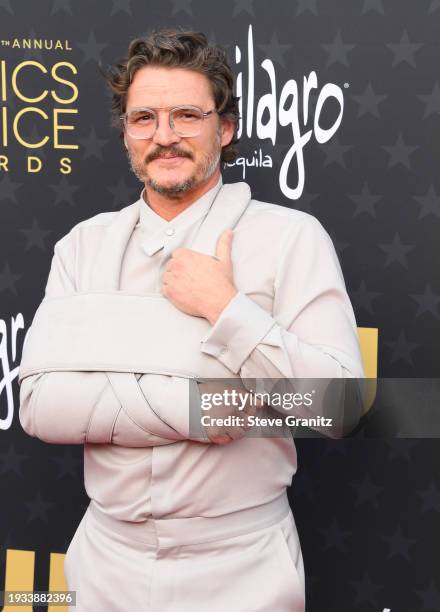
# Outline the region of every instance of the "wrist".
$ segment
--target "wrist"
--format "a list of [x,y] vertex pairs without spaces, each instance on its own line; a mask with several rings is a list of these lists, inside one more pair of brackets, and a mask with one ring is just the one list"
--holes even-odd
[[214,325],[220,316],[223,311],[238,292],[238,291],[235,287],[231,286],[230,290],[225,293],[219,301],[212,305],[209,310],[205,315],[205,317],[211,325]]

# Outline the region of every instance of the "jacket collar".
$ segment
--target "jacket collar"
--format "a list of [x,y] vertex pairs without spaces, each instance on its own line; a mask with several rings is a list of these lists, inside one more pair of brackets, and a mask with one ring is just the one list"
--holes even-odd
[[221,175],[216,185],[203,195],[187,208],[170,221],[166,221],[150,208],[143,196],[145,190],[142,190],[138,203],[140,212],[138,225],[142,231],[141,245],[144,252],[149,256],[154,254],[170,242],[170,238],[174,241],[184,235],[190,227],[202,217],[207,214],[218,192],[223,185]]
[[[123,208],[114,215],[104,230],[91,277],[90,291],[118,291],[120,286],[120,275],[123,258],[130,238],[140,218],[139,200]],[[227,184],[222,184],[217,191],[199,228],[196,236],[190,247],[194,250],[211,255],[215,253],[218,237],[227,228],[234,228],[250,203],[251,199],[251,192],[247,183],[242,182]],[[162,266],[166,264],[166,258],[163,259]]]

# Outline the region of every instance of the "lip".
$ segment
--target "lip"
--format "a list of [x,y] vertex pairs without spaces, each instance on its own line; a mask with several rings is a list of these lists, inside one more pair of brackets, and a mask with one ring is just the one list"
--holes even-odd
[[162,165],[168,166],[169,165],[178,165],[182,163],[188,158],[181,156],[172,156],[174,157],[161,158],[157,158],[155,161]]

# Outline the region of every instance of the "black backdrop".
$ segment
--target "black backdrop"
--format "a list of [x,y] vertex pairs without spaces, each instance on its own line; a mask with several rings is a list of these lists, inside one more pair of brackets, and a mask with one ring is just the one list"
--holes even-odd
[[[35,550],[35,589],[47,589],[49,552],[64,553],[88,502],[83,487],[82,448],[44,444],[27,436],[19,425],[17,372],[24,334],[42,297],[55,242],[76,223],[99,212],[118,209],[137,199],[142,186],[129,170],[125,153],[109,121],[109,97],[98,69],[123,56],[129,40],[153,27],[180,25],[204,31],[210,39],[226,47],[241,89],[243,122],[239,161],[224,171],[225,182],[247,180],[256,198],[308,211],[321,221],[335,242],[359,326],[379,329],[378,370],[379,377],[435,377],[439,367],[433,351],[439,340],[440,283],[437,272],[437,240],[440,211],[438,151],[440,101],[439,66],[440,0],[229,0],[215,3],[198,0],[0,0],[0,583],[4,586],[7,550]],[[404,612],[440,610],[437,546],[440,505],[438,445],[437,440],[385,440],[356,438],[339,441],[298,439],[299,469],[289,494],[302,542],[306,573],[309,612],[381,611]],[[317,79],[304,114],[304,78],[313,79]]]

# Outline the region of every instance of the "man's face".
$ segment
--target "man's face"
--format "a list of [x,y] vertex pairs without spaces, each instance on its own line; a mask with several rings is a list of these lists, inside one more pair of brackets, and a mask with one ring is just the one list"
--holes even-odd
[[[170,128],[168,111],[158,110],[158,127],[151,139],[143,140],[132,139],[126,132],[125,137],[130,164],[135,174],[146,186],[168,197],[176,197],[208,181],[219,165],[221,149],[232,140],[234,127],[232,122],[221,120],[215,112],[203,120],[200,135],[193,137],[180,137]],[[128,91],[126,110],[138,107],[158,108],[163,107],[169,108],[181,105],[191,105],[199,107],[205,113],[215,107],[209,80],[203,75],[192,70],[153,66],[145,66],[136,72]]]

